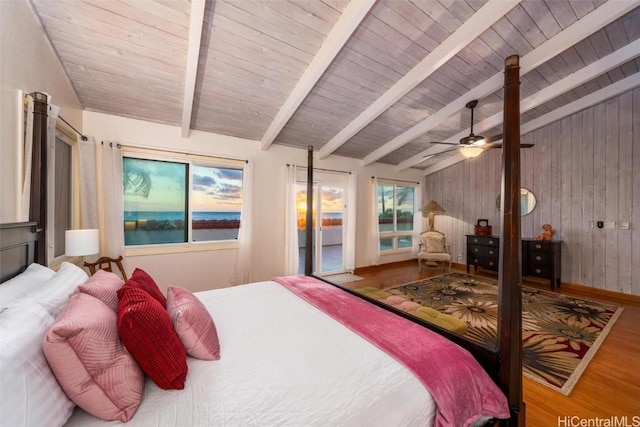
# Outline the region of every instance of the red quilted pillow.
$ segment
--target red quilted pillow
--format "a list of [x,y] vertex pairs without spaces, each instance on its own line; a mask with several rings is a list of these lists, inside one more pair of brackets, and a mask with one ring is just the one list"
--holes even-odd
[[163,308],[166,307],[166,299],[164,295],[161,291],[156,283],[150,275],[140,268],[136,268],[131,277],[126,283],[132,286],[138,287],[146,292],[155,299],[160,302]]
[[187,374],[186,352],[177,335],[168,314],[165,309],[159,302],[144,291],[127,283],[118,292],[118,329],[122,342],[146,374],[162,389],[183,389]]

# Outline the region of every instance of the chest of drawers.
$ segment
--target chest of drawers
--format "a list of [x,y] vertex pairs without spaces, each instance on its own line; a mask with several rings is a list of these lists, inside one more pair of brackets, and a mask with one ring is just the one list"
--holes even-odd
[[[561,263],[561,241],[538,241],[531,239],[522,239],[522,276],[532,276],[549,279],[551,290],[560,285]],[[498,271],[500,237],[494,236],[485,236],[467,235],[467,274],[473,265],[476,272],[478,267]]]

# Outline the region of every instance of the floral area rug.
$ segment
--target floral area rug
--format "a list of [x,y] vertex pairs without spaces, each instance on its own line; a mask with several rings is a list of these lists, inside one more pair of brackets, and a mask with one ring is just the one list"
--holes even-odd
[[[523,286],[522,296],[523,300],[523,372],[528,377],[568,396],[573,387],[622,311],[621,307]],[[460,273],[451,273],[385,289],[388,294],[402,297],[463,320],[470,327],[465,337],[474,341],[494,346],[497,341],[496,331],[498,309],[497,298],[498,281]]]

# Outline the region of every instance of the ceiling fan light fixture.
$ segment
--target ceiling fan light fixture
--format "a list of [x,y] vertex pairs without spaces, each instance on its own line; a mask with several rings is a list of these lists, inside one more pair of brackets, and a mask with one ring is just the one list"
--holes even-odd
[[479,147],[475,146],[470,146],[468,147],[462,147],[460,151],[463,156],[467,158],[474,158],[478,156],[482,153],[483,149]]

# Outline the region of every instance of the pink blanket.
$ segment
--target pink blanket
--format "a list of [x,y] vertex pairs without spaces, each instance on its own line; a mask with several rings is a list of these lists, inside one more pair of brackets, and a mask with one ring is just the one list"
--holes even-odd
[[509,418],[508,400],[470,353],[438,334],[428,329],[387,311],[339,289],[308,276],[278,277],[273,279],[319,309],[337,320],[393,357],[414,373],[429,391],[437,404],[436,426],[469,426],[484,415],[499,418]]

